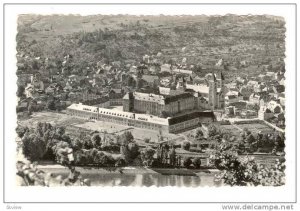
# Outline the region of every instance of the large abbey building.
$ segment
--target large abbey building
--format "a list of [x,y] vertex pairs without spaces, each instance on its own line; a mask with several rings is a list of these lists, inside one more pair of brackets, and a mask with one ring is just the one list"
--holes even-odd
[[225,102],[224,97],[224,77],[221,71],[219,74],[213,74],[207,79],[205,84],[201,84],[187,83],[184,78],[180,78],[177,83],[176,90],[172,90],[169,88],[160,88],[160,93],[158,94],[137,92],[130,92],[125,95],[123,99],[123,111],[130,112],[142,113],[151,114],[156,116],[167,117],[178,115],[178,114],[194,110],[202,111],[205,110],[211,110],[224,109]]
[[197,127],[203,123],[207,124],[216,120],[213,110],[224,108],[224,78],[221,72],[219,75],[213,74],[207,80],[205,84],[200,84],[188,83],[184,78],[180,78],[177,82],[176,90],[172,90],[169,88],[160,87],[160,93],[158,94],[137,92],[130,92],[125,95],[123,99],[123,111],[117,111],[115,110],[80,104],[73,104],[67,108],[67,114],[75,117],[100,121],[110,122],[123,125],[154,130],[169,133],[175,133]]

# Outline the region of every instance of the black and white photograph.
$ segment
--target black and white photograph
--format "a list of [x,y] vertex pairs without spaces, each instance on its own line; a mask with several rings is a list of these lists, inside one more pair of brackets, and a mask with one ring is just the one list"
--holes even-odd
[[93,16],[45,16],[33,14],[18,16],[17,53],[17,115],[18,125],[16,129],[18,146],[17,177],[21,185],[67,186],[74,185],[104,185],[175,186],[264,185],[279,186],[285,184],[285,54],[285,23],[283,18],[275,16],[239,16],[235,15],[217,16],[148,16],[140,17],[127,15]]
[[[287,39],[290,23],[288,18],[273,10],[262,13],[236,12],[231,11],[208,13],[198,5],[189,5],[190,9],[198,7],[197,13],[187,13],[150,12],[131,13],[129,9],[123,12],[86,12],[81,14],[70,5],[61,5],[69,8],[67,13],[57,12],[53,9],[48,12],[18,12],[15,16],[15,34],[11,34],[15,49],[5,49],[14,52],[13,69],[5,69],[5,75],[9,71],[12,76],[11,81],[5,77],[5,90],[8,83],[13,92],[5,96],[15,103],[5,107],[13,111],[16,118],[11,119],[4,110],[6,121],[12,122],[13,128],[6,128],[14,139],[2,141],[12,144],[14,149],[9,169],[15,188],[25,191],[36,187],[44,193],[48,190],[72,190],[75,185],[78,189],[139,188],[146,192],[153,188],[192,191],[205,188],[216,192],[220,189],[233,190],[242,187],[255,190],[287,187],[296,182],[288,174],[296,171],[295,158],[295,121],[296,107],[289,107],[295,104],[295,62],[287,52],[290,45],[296,46],[295,40]],[[156,6],[163,12],[169,5]],[[211,10],[223,6],[210,5]],[[90,7],[104,7],[107,5],[90,5]],[[288,112],[293,116],[287,117]]]

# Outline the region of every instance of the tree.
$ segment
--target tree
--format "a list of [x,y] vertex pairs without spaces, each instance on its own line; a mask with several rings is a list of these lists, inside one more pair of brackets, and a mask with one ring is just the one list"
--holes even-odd
[[250,144],[254,142],[255,140],[254,136],[250,133],[246,138],[246,142]]
[[245,136],[247,136],[251,134],[251,133],[248,128],[244,128],[243,131]]
[[91,138],[92,143],[94,148],[100,148],[101,146],[101,136],[100,138],[99,134],[94,134]]
[[39,122],[37,122],[35,129],[35,134],[39,136],[40,137],[42,137],[44,133],[43,130],[43,123]]
[[262,185],[269,185],[276,186],[283,185],[285,180],[285,176],[284,171],[285,168],[284,161],[280,162],[280,161],[272,167],[266,167],[262,165],[257,164],[253,157],[248,157],[242,158],[238,157],[237,153],[231,149],[225,149],[225,151],[221,148],[210,156],[210,161],[217,169],[221,170],[221,174],[217,176],[217,179],[223,179],[224,183],[232,186],[236,185],[238,186],[255,185],[253,186]]
[[89,136],[88,136],[84,138],[83,143],[83,148],[86,149],[92,149],[93,148],[93,144]]
[[185,168],[189,168],[192,163],[192,159],[189,157],[185,157],[183,163],[183,164]]
[[183,149],[188,151],[189,149],[190,151],[190,142],[185,141],[182,145],[182,147]]
[[22,138],[26,132],[27,131],[29,130],[27,126],[25,127],[24,127],[20,125],[18,125],[16,129],[16,133],[17,133],[19,138]]
[[216,125],[212,124],[211,123],[208,127],[208,136],[211,137],[216,135],[219,134],[219,130]]
[[120,151],[124,158],[127,163],[131,163],[140,153],[139,152],[139,148],[137,144],[132,142],[130,143],[126,144],[128,145],[123,145],[120,147]]
[[154,160],[154,158],[153,157],[156,151],[152,148],[148,146],[146,148],[141,151],[141,158],[143,162],[144,165],[147,166],[151,166]]
[[65,165],[69,164],[68,153],[69,150],[71,150],[70,145],[69,143],[62,141],[58,141],[52,148],[53,152],[55,156],[56,161],[61,164],[64,165]]
[[18,85],[17,93],[16,93],[19,98],[20,96],[20,98],[24,96],[25,87],[21,85]]
[[203,133],[201,129],[199,127],[196,131],[195,136],[196,139],[200,139],[203,138]]
[[80,164],[82,165],[87,164],[87,159],[85,155],[82,150],[76,150],[74,153],[74,160],[75,164],[78,164],[76,165]]
[[107,166],[113,166],[115,165],[115,161],[111,155],[108,155],[104,154],[100,157],[99,164],[100,165],[109,167]]
[[77,150],[83,149],[82,148],[83,144],[81,142],[78,138],[76,138],[72,140],[71,143],[72,148],[76,151]]
[[47,102],[47,108],[51,110],[56,110],[55,103],[54,99],[50,100]]
[[150,141],[150,139],[149,138],[144,138],[143,140],[145,143],[149,143]]
[[131,132],[129,131],[125,131],[121,136],[121,141],[123,145],[127,145],[134,140],[134,138]]
[[126,162],[124,158],[120,157],[116,159],[115,166],[118,167],[122,167],[126,165]]
[[65,127],[61,126],[59,128],[58,126],[55,130],[55,134],[59,137],[57,138],[61,138],[65,133]]
[[170,162],[169,162],[171,166],[175,166],[176,164],[176,153],[174,144],[171,148],[170,153],[169,151],[169,156]]
[[285,143],[283,138],[278,134],[275,136],[275,146],[277,146],[277,148],[284,148],[285,147]]
[[199,169],[201,165],[201,158],[199,157],[195,157],[192,161],[195,168]]
[[224,133],[222,130],[222,135],[221,135],[224,140],[229,141],[230,141],[231,136],[232,137],[234,136],[232,136],[228,133]]
[[44,122],[42,126],[42,130],[44,135],[47,131],[51,131],[53,128],[51,124],[49,123]]
[[24,136],[22,139],[23,144],[22,145],[24,156],[31,161],[37,161],[39,160],[45,155],[46,151],[46,145],[41,138],[33,134],[29,136],[28,135],[24,135]]
[[137,144],[135,143],[129,143],[128,146],[128,151],[129,149],[131,159],[135,159],[139,154],[139,148]]
[[70,144],[71,144],[72,141],[69,135],[65,134],[64,133],[61,137],[61,140]]

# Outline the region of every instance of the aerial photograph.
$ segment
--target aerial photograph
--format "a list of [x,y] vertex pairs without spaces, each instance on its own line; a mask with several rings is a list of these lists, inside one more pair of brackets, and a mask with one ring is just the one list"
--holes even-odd
[[286,23],[283,17],[271,15],[238,15],[234,14],[220,15],[146,15],[142,16],[128,15],[55,15],[26,14],[18,16],[16,42],[16,61],[17,91],[15,97],[17,102],[16,150],[16,181],[18,186],[41,186],[45,187],[70,186],[131,187],[183,187],[187,188],[253,186],[282,186],[286,185],[285,164],[285,81]]

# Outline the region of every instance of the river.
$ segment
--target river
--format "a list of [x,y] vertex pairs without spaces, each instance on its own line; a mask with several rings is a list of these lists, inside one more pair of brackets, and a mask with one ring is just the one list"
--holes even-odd
[[[85,178],[90,179],[92,186],[119,186],[148,187],[152,186],[161,187],[171,186],[182,187],[193,187],[216,186],[220,186],[223,184],[220,182],[216,182],[214,176],[216,172],[204,171],[193,172],[192,170],[183,170],[191,173],[187,175],[174,174],[170,172],[174,171],[172,169],[166,170],[165,168],[162,172],[158,170],[149,169],[143,168],[123,168],[120,172],[119,169],[110,170],[112,169],[96,168],[88,168],[76,167],[76,170],[81,172],[81,175]],[[47,172],[52,172],[56,176],[61,175],[65,178],[67,177],[69,172],[67,168],[56,168],[38,167]],[[165,174],[169,171],[169,173]]]

